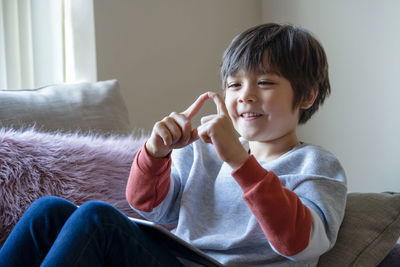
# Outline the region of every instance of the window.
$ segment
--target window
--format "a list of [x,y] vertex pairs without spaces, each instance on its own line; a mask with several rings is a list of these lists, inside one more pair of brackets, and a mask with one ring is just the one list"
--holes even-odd
[[93,6],[93,0],[0,0],[0,88],[13,89],[23,88],[28,89],[51,84],[87,81],[93,82],[97,80]]

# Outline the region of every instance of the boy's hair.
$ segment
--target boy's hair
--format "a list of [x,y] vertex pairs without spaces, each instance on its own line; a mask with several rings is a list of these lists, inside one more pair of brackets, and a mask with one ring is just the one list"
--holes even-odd
[[223,54],[221,70],[222,86],[225,89],[227,78],[233,75],[240,69],[247,71],[251,71],[272,72],[284,77],[289,80],[294,91],[294,99],[293,108],[297,107],[303,100],[308,99],[312,90],[317,90],[318,94],[312,106],[306,110],[301,110],[299,124],[302,124],[309,120],[330,93],[330,84],[328,74],[328,64],[326,55],[322,46],[308,31],[302,28],[289,25],[283,25],[272,23],[267,23],[251,28],[236,36]]

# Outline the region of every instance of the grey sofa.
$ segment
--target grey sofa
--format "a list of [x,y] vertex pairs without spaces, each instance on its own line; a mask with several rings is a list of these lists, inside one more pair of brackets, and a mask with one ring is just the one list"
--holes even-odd
[[[120,94],[119,83],[115,80],[94,83],[84,83],[72,85],[58,85],[48,86],[34,90],[0,90],[0,193],[0,247],[18,219],[31,202],[43,195],[56,195],[64,197],[79,204],[90,199],[98,199],[106,201],[116,206],[129,216],[138,217],[126,203],[124,190],[131,163],[136,152],[142,145],[146,136],[130,125],[126,106]],[[320,258],[319,266],[400,266],[400,245],[396,243],[400,235],[400,193],[349,193],[345,217],[335,246]],[[69,155],[61,161],[62,155]]]

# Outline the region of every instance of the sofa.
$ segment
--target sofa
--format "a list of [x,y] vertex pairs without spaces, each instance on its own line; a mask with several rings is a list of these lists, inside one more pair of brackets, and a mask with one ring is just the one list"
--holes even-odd
[[[63,84],[47,86],[32,90],[0,90],[0,248],[22,214],[33,201],[41,196],[52,195],[63,197],[79,205],[86,201],[94,199],[105,201],[115,206],[130,217],[141,217],[129,207],[125,199],[125,187],[133,158],[146,139],[146,133],[131,126],[126,107],[117,80],[109,80],[93,83]],[[400,244],[398,244],[400,235],[400,192],[366,193],[348,193],[345,217],[340,229],[336,245],[320,258],[319,266],[400,266]]]

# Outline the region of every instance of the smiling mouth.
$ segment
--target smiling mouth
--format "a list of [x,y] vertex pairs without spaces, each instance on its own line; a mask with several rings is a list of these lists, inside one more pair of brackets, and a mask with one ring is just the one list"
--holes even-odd
[[259,113],[249,112],[245,112],[247,113],[243,113],[239,116],[241,117],[244,118],[255,118],[260,117],[263,115]]

